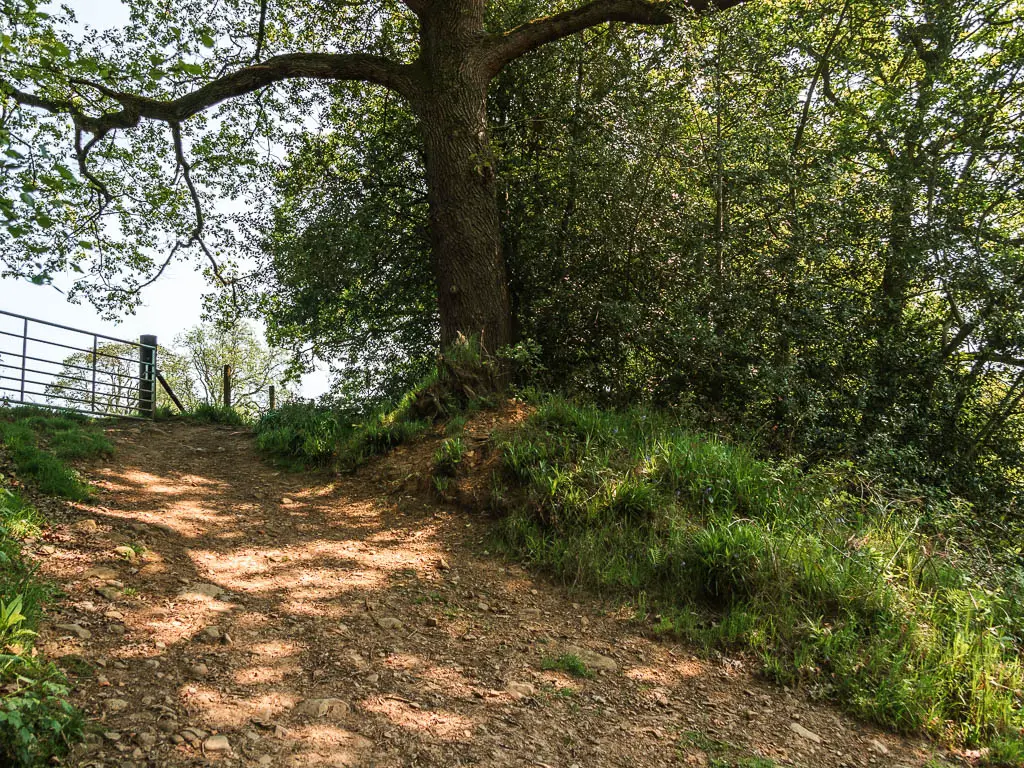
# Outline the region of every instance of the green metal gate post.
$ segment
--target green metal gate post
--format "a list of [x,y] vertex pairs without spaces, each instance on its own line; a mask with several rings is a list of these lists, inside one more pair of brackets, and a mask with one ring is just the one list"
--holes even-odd
[[140,339],[139,362],[139,413],[141,417],[151,418],[155,417],[156,403],[157,338],[153,335],[141,335]]

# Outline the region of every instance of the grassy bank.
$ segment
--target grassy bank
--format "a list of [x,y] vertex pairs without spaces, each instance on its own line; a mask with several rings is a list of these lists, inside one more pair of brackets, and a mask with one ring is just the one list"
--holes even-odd
[[44,494],[82,502],[91,496],[92,490],[68,462],[93,457],[110,455],[114,448],[97,424],[83,417],[72,414],[62,414],[35,408],[16,408],[0,412],[0,442],[20,478],[33,484]]
[[770,678],[837,701],[855,714],[904,732],[924,732],[954,744],[989,745],[992,764],[1018,765],[1024,757],[1018,738],[1024,723],[1021,711],[1024,676],[1019,655],[1024,616],[1020,590],[1024,574],[1011,564],[984,569],[955,548],[940,526],[969,513],[952,501],[930,501],[917,492],[879,493],[848,464],[803,473],[796,466],[756,460],[747,450],[680,428],[667,418],[647,411],[609,412],[550,397],[524,425],[495,438],[503,467],[494,484],[494,503],[507,513],[499,527],[508,552],[573,583],[618,593],[635,602],[639,614],[652,618],[657,629],[705,646],[742,648],[757,658]]
[[36,627],[54,590],[37,576],[35,567],[23,551],[24,541],[40,536],[47,522],[16,486],[30,487],[43,494],[74,500],[85,500],[93,491],[68,462],[110,454],[112,447],[97,424],[81,417],[62,415],[38,409],[21,408],[0,411],[0,465],[14,476],[0,474],[0,765],[29,766],[48,764],[64,753],[81,732],[82,718],[68,702],[69,687],[57,667],[43,659],[33,647]]
[[[1024,674],[1020,656],[1024,627],[1024,569],[1003,543],[983,540],[970,506],[935,489],[891,489],[881,478],[865,476],[854,463],[835,463],[806,472],[798,461],[766,462],[747,449],[681,427],[667,415],[643,410],[608,411],[551,396],[538,399],[537,411],[525,422],[492,438],[501,464],[493,479],[492,504],[502,512],[497,533],[508,554],[566,581],[618,595],[635,606],[638,618],[659,631],[704,647],[747,653],[771,679],[799,688],[811,697],[834,700],[854,714],[902,732],[926,733],[949,744],[986,747],[989,765],[1022,765]],[[436,419],[424,415],[422,387],[393,407],[354,424],[327,410],[295,405],[265,417],[256,430],[264,451],[292,461],[348,468],[428,430]],[[433,456],[435,485],[441,495],[460,470],[464,409],[445,409],[450,428]]]

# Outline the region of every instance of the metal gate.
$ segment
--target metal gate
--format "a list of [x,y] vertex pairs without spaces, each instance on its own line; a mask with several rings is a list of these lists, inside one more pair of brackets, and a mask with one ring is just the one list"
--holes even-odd
[[137,341],[129,341],[0,310],[0,405],[23,404],[68,410],[91,415],[151,418],[155,412],[157,389],[157,338],[146,334]]

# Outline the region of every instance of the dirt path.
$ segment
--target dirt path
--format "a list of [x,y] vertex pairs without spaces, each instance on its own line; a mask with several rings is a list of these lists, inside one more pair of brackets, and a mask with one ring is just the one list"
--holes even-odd
[[[737,660],[699,661],[686,648],[649,640],[615,607],[538,580],[486,553],[486,522],[465,512],[439,508],[414,489],[428,451],[407,448],[348,479],[279,472],[258,460],[249,435],[226,428],[147,424],[113,430],[119,453],[109,464],[85,469],[102,490],[97,505],[77,507],[37,545],[44,571],[66,589],[42,635],[44,651],[71,672],[77,701],[99,728],[68,762],[78,766],[266,765],[271,766],[669,766],[761,766],[755,756],[797,766],[924,766],[931,754],[926,745],[900,740],[752,678]],[[542,669],[545,661],[572,649],[609,668],[588,680]]]

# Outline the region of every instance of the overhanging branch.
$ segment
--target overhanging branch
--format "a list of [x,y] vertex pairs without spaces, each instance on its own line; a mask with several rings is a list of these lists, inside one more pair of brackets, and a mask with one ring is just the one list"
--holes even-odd
[[[595,0],[579,8],[529,22],[500,35],[493,36],[489,41],[486,59],[491,76],[495,75],[510,62],[523,55],[544,45],[572,35],[594,26],[609,22],[621,22],[633,24],[657,26],[671,24],[676,18],[672,12],[678,5],[662,2],[647,2],[643,0]],[[694,13],[704,13],[726,9],[740,4],[746,0],[687,0],[682,7]]]
[[172,124],[179,123],[224,101],[251,93],[274,83],[291,79],[344,80],[375,83],[391,89],[411,99],[416,93],[415,76],[412,65],[399,64],[385,58],[366,54],[327,54],[297,53],[272,57],[264,62],[245,67],[218,78],[177,99],[162,100],[114,90],[100,83],[76,79],[75,84],[90,87],[119,104],[122,109],[97,116],[87,114],[72,102],[49,99],[22,91],[0,80],[0,87],[21,104],[72,117],[79,129],[98,138],[114,130],[135,127],[144,118]]

